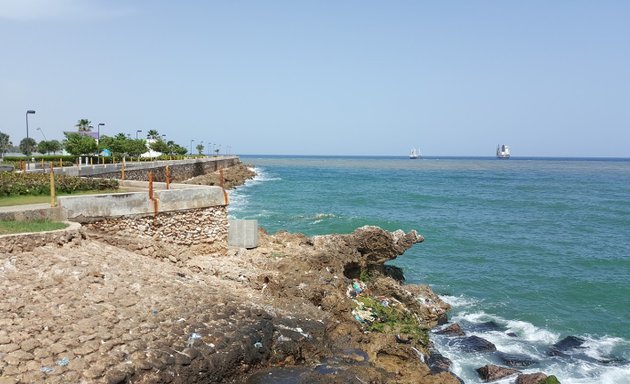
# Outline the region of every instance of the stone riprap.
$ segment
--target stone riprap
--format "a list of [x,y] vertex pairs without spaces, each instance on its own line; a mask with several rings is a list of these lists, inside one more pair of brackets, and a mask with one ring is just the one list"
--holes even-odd
[[228,226],[227,209],[224,205],[214,207],[161,213],[155,217],[151,215],[147,216],[126,216],[106,218],[91,222],[85,222],[84,227],[86,231],[108,243],[154,258],[161,258],[176,263],[183,261],[194,255],[225,251],[227,247]]

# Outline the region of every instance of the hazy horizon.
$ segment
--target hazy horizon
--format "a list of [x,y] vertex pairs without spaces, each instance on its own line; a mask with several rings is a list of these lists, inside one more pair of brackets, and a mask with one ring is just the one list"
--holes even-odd
[[25,110],[36,110],[29,118],[29,137],[63,140],[63,131],[73,130],[78,119],[88,118],[105,136],[154,129],[183,146],[212,143],[237,154],[277,154],[406,156],[414,146],[425,156],[493,156],[498,144],[510,145],[513,157],[630,157],[630,13],[630,3],[615,1],[494,2],[476,1],[428,2],[325,1],[312,3],[281,1],[253,2],[202,1],[4,0],[0,2],[0,33],[4,38],[0,76],[0,132],[8,133],[16,146],[25,135]]

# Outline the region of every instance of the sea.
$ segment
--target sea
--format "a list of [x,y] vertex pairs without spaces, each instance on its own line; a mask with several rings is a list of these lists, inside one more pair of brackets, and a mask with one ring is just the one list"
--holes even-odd
[[[630,384],[630,159],[590,158],[513,158],[509,160],[490,158],[428,158],[413,160],[403,157],[241,156],[242,161],[256,169],[258,177],[230,193],[229,216],[241,219],[254,219],[271,234],[283,230],[313,235],[348,233],[363,225],[374,225],[389,230],[416,230],[426,238],[390,263],[403,268],[407,283],[427,284],[453,307],[449,319],[459,323],[468,335],[477,335],[494,343],[499,351],[522,358],[529,365],[516,368],[525,373],[542,372],[555,375],[563,384]],[[467,383],[482,383],[475,369],[487,364],[501,364],[496,353],[465,352],[452,339],[433,333],[431,338],[440,353],[453,361],[452,371]],[[554,345],[567,337],[576,337],[577,345],[559,354],[550,353]],[[496,382],[511,383],[514,378]]]

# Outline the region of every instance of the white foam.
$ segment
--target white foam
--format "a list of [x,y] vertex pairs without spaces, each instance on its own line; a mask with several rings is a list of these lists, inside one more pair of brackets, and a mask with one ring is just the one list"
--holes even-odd
[[597,338],[588,335],[584,337],[586,341],[584,342],[583,347],[586,347],[585,354],[597,360],[607,360],[613,357],[623,357],[621,356],[614,356],[616,350],[626,350],[630,345],[630,343],[622,338],[616,337],[605,336]]
[[440,298],[445,302],[452,306],[454,308],[462,308],[471,307],[479,303],[480,301],[476,299],[463,296],[463,295],[458,296],[444,295],[440,295]]

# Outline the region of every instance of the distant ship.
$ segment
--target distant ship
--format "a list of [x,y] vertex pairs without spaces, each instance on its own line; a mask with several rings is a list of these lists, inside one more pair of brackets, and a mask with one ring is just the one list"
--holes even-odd
[[410,153],[409,156],[410,159],[418,159],[420,156],[419,152],[416,148],[412,148]]
[[509,159],[510,157],[510,150],[508,146],[504,144],[502,145],[498,145],[496,152],[496,155],[498,159]]

